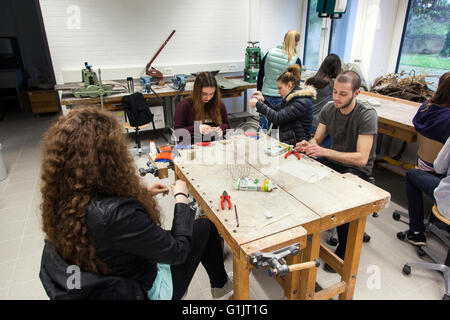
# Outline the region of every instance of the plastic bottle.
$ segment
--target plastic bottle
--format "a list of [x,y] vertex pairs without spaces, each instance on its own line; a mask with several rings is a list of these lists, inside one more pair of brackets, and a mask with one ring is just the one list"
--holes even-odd
[[242,178],[238,178],[234,186],[236,190],[253,191],[271,192],[274,188],[278,188],[277,187],[270,179],[267,179],[260,181],[257,179]]
[[150,143],[150,153],[152,156],[156,156],[158,152],[157,151],[156,146],[154,140],[151,140]]

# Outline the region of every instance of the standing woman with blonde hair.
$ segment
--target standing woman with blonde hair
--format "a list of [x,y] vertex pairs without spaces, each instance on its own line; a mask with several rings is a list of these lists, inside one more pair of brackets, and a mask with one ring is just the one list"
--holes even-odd
[[174,118],[174,124],[175,134],[179,140],[182,132],[176,130],[184,129],[191,135],[191,141],[182,142],[184,144],[190,144],[194,142],[194,135],[199,134],[195,139],[196,141],[211,140],[215,136],[222,137],[230,127],[227,111],[225,106],[221,98],[220,89],[213,74],[209,72],[202,72],[197,75],[194,83],[192,95],[187,97],[180,101],[176,108]]
[[[300,33],[296,30],[290,30],[285,35],[283,43],[274,48],[270,49],[264,57],[261,63],[257,81],[257,91],[261,92],[265,99],[270,104],[274,106],[281,103],[282,99],[278,92],[277,84],[277,80],[280,75],[287,70],[288,67],[296,63],[301,69],[302,65],[301,61],[297,54],[297,48],[300,38]],[[266,129],[271,125],[263,114],[260,117],[260,125],[261,129]]]

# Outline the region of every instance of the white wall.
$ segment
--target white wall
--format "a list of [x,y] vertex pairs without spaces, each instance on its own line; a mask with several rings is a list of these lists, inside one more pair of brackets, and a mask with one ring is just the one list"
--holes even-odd
[[166,74],[195,72],[220,66],[222,71],[235,71],[223,69],[230,65],[239,71],[243,69],[243,60],[248,34],[249,1],[235,0],[220,1],[216,0],[187,0],[183,1],[171,0],[158,1],[134,0],[127,1],[119,0],[41,0],[40,2],[55,72],[58,83],[80,80],[80,72],[86,60],[96,68],[101,67],[103,79],[120,79],[130,76],[137,77],[143,73],[146,65],[173,30],[177,31],[152,65]]
[[[80,72],[86,60],[96,70],[101,67],[102,80],[124,79],[129,76],[137,78],[144,74],[146,65],[164,42],[172,30],[176,32],[152,65],[166,75],[181,73],[187,74],[207,70],[221,70],[221,72],[241,72],[244,67],[246,41],[259,41],[264,53],[269,49],[281,43],[286,32],[291,29],[300,29],[301,3],[297,0],[187,0],[183,1],[171,0],[158,1],[138,0],[125,1],[121,0],[40,0],[41,8],[57,83],[77,82],[81,80]],[[229,112],[242,111],[243,97],[228,99],[226,104]]]
[[85,61],[93,65],[95,69],[102,68],[102,79],[120,79],[129,76],[138,77],[143,74],[146,65],[169,35],[172,29],[177,31],[152,65],[167,75],[175,73],[187,73],[205,70],[214,70],[219,69],[224,72],[243,71],[244,65],[245,49],[249,40],[259,41],[264,52],[281,43],[286,32],[291,29],[300,29],[301,1],[295,0],[225,0],[187,0],[183,1],[171,0],[160,1],[132,0],[127,1],[119,0],[40,0],[42,12],[55,72],[58,83],[78,81]]
[[[85,61],[102,70],[102,79],[123,79],[128,76],[138,77],[143,74],[146,65],[174,28],[178,30],[152,65],[167,75],[175,73],[188,73],[202,70],[241,71],[244,66],[245,48],[248,40],[259,41],[264,53],[282,42],[285,33],[291,29],[298,29],[302,34],[305,21],[306,0],[189,0],[182,1],[172,0],[157,1],[138,0],[95,0],[40,0],[46,30],[57,83],[80,81],[80,71]],[[351,56],[351,61],[361,60],[361,68],[369,84],[380,75],[394,71],[406,9],[407,0],[366,0],[358,2]],[[298,49],[300,55],[303,50],[301,41]]]
[[[302,5],[301,1],[295,0],[279,0],[275,1],[271,0],[260,0],[259,23],[260,29],[259,36],[260,46],[265,54],[270,49],[281,44],[287,31],[294,29],[301,32],[301,21],[303,17],[302,10]],[[251,11],[250,13],[251,17],[259,12]]]

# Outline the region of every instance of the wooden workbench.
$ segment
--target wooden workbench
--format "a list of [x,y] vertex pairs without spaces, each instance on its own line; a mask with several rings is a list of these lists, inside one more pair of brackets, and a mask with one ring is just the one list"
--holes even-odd
[[[185,156],[187,151],[181,151],[181,157],[174,159],[176,176],[186,182],[190,192],[214,224],[233,252],[234,299],[249,299],[249,271],[252,267],[248,257],[257,251],[272,251],[294,243],[300,243],[300,249],[305,248],[303,254],[287,258],[288,264],[312,261],[321,257],[343,277],[340,282],[319,292],[315,292],[316,268],[311,268],[289,274],[278,280],[285,290],[286,297],[293,299],[325,299],[338,295],[342,299],[351,299],[353,295],[367,214],[386,208],[391,197],[389,193],[350,174],[340,174],[304,155],[298,161],[294,156],[284,159],[282,155],[273,158],[265,155],[263,150],[268,146],[278,144],[276,140],[264,135],[259,140],[241,135],[232,137],[225,141],[217,141],[208,147],[196,148],[193,160]],[[230,159],[238,159],[242,165],[249,165],[249,177],[261,179],[269,177],[278,185],[278,189],[268,192],[240,191],[234,190],[232,176],[229,170]],[[346,254],[344,262],[320,244],[321,232],[345,223],[350,223]],[[237,206],[240,224],[237,228],[234,210],[221,210],[220,205],[220,196],[225,189],[231,197],[231,202]],[[275,218],[289,213],[290,215],[265,227],[267,211]],[[318,171],[327,176],[319,180],[316,176],[307,174]],[[291,168],[295,172],[305,174],[303,178],[295,174],[290,174],[287,168]]]
[[[180,92],[174,89],[169,78],[163,86],[156,85],[152,85],[152,89],[164,100],[165,120],[166,126],[173,127],[173,117],[175,108],[176,98],[192,94],[193,86],[193,81],[187,81],[185,90]],[[251,117],[254,116],[247,111],[247,89],[256,88],[256,84],[243,81],[241,76],[227,76],[226,79],[236,83],[237,87],[232,89],[221,89],[221,96],[224,98],[238,97],[244,93],[244,101],[243,112],[230,113],[230,119]],[[61,92],[60,103],[62,107],[63,111],[77,106],[94,105],[100,105],[100,98],[76,98],[71,92],[69,88],[76,87],[82,87],[83,83],[69,83],[55,86],[55,90]],[[123,92],[104,97],[104,106],[106,110],[122,110],[121,103],[123,97],[130,94],[129,92]],[[142,92],[144,96],[147,100],[157,98],[156,94],[152,92],[148,93]],[[142,88],[138,79],[134,79],[135,92],[140,92]],[[114,89],[123,89],[126,84],[120,81],[115,81],[123,86],[115,86]]]
[[361,92],[358,98],[363,101],[367,101],[367,99],[374,99],[380,102],[380,106],[374,107],[378,116],[378,132],[394,137],[407,142],[412,142],[416,141],[416,137],[417,135],[412,121],[417,111],[421,104],[406,100],[382,95],[370,92]]

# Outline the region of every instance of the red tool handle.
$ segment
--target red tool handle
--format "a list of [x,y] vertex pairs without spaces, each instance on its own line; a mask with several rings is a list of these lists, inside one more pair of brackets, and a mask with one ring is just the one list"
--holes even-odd
[[147,75],[151,75],[151,72],[150,74],[149,69],[151,65],[162,50],[171,38],[176,31],[177,30],[173,30],[167,39],[159,49],[148,64],[147,63],[146,69],[146,73]]
[[228,209],[231,210],[231,207],[230,196],[221,196],[221,207],[223,211],[224,209],[224,202],[225,198],[228,204]]
[[199,142],[195,143],[197,146],[207,146],[211,145],[211,142]]

